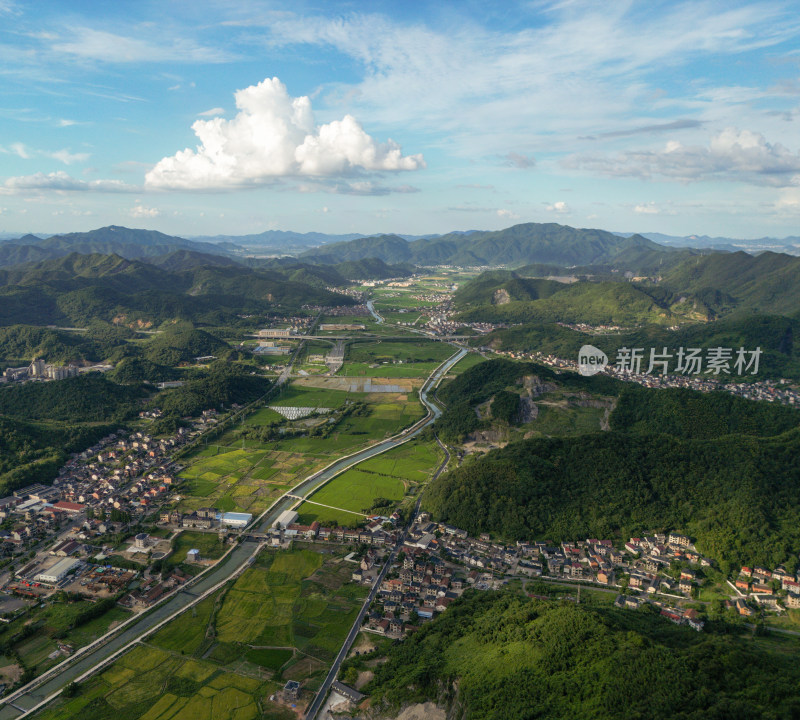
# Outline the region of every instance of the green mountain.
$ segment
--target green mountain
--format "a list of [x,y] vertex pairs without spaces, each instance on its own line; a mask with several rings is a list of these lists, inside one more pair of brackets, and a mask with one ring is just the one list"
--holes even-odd
[[0,245],[0,267],[61,257],[72,253],[91,254],[118,255],[127,259],[137,259],[157,257],[181,250],[189,250],[214,255],[228,255],[230,250],[211,243],[196,242],[154,231],[127,228],[118,226],[110,226],[86,232],[57,235],[44,239],[29,234],[17,240],[11,240]]
[[345,286],[355,281],[406,277],[414,273],[416,269],[413,265],[403,264],[390,265],[379,259],[373,257],[357,260],[341,262],[335,261],[331,264],[320,261],[309,262],[287,257],[278,259],[264,260],[249,259],[245,261],[248,266],[276,270],[285,274],[288,279],[326,286]]
[[[363,691],[370,694],[370,717],[394,717],[410,704],[430,701],[442,707],[442,716],[462,720],[590,720],[690,720],[736,718],[787,718],[800,713],[800,702],[795,688],[800,679],[794,639],[749,638],[722,624],[701,634],[654,615],[654,610],[626,611],[598,603],[591,605],[529,597],[505,589],[498,592],[469,591],[442,614],[401,643],[396,642],[364,659],[353,657],[344,664],[345,671],[371,670],[375,676]],[[536,582],[534,592],[546,596],[549,586]]]
[[558,322],[615,325],[637,325],[643,323],[670,326],[680,319],[705,319],[705,307],[693,302],[672,304],[656,297],[657,293],[648,293],[647,288],[623,281],[605,282],[584,281],[567,284],[554,281],[513,278],[505,281],[494,278],[483,280],[481,275],[474,284],[468,283],[455,299],[486,303],[462,306],[458,319],[467,322],[551,323]]
[[529,301],[548,297],[564,289],[565,284],[551,280],[522,277],[520,273],[504,270],[494,270],[485,272],[467,282],[456,291],[453,298],[457,307],[492,305],[503,305],[511,301]]
[[676,295],[691,295],[698,298],[719,315],[734,313],[750,313],[755,312],[794,315],[800,312],[800,258],[780,253],[767,252],[754,256],[741,252],[723,254],[715,254],[689,259],[664,274],[661,285]]
[[73,253],[64,257],[0,270],[0,324],[85,325],[95,320],[148,327],[174,318],[215,324],[229,321],[239,314],[297,310],[303,305],[352,305],[355,301],[347,297],[304,282],[287,279],[286,274],[280,271],[254,269],[229,263],[199,264],[197,256],[183,255],[162,260],[163,267],[114,255],[84,255]]
[[542,263],[562,267],[619,264],[621,270],[637,270],[642,267],[655,268],[673,263],[672,257],[680,259],[686,254],[699,251],[680,250],[661,246],[638,235],[625,238],[601,230],[573,228],[556,224],[526,223],[498,231],[475,232],[467,234],[453,233],[433,238],[423,238],[409,242],[396,235],[384,235],[331,244],[305,252],[300,258],[330,263],[376,257],[388,263],[410,263],[418,265],[452,264],[461,266],[502,265],[514,267],[534,263]]
[[467,370],[438,392],[447,407],[438,424],[446,431],[472,431],[455,421],[473,414],[476,405],[508,388],[513,393],[526,376],[560,386],[618,396],[608,432],[585,434],[577,438],[555,437],[517,441],[442,475],[430,484],[423,503],[435,519],[461,527],[473,534],[490,531],[509,540],[553,539],[557,541],[588,537],[623,539],[647,531],[679,529],[697,539],[698,550],[716,559],[724,570],[738,563],[774,566],[793,557],[800,538],[795,519],[800,511],[800,500],[795,491],[800,479],[800,411],[777,405],[757,403],[723,393],[645,389],[600,376],[585,378],[573,373],[556,373],[535,364],[501,360],[482,363]]
[[736,349],[743,347],[748,350],[761,349],[762,354],[759,365],[759,378],[789,378],[800,379],[800,343],[794,342],[800,335],[800,317],[790,318],[785,316],[756,314],[749,316],[735,316],[711,322],[685,325],[676,330],[651,325],[620,333],[592,335],[551,323],[526,323],[505,329],[501,329],[475,339],[473,344],[503,351],[537,351],[563,358],[576,358],[580,347],[585,344],[591,344],[604,351],[613,362],[619,348],[666,348],[674,354],[681,347],[722,347]]

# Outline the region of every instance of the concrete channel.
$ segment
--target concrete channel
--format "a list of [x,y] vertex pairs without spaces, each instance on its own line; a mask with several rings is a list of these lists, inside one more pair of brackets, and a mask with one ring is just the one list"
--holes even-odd
[[[239,544],[214,566],[184,591],[179,591],[163,603],[144,613],[138,621],[132,622],[115,635],[109,634],[109,639],[95,641],[94,648],[77,656],[72,663],[65,662],[57,673],[44,675],[0,701],[0,720],[20,720],[31,715],[56,697],[66,685],[74,681],[81,681],[102,668],[164,622],[197,602],[209,591],[222,584],[247,567],[254,550],[253,544],[244,542]],[[468,353],[468,349],[460,348],[456,353],[442,363],[429,377],[419,392],[420,399],[428,410],[428,415],[398,435],[340,459],[304,480],[279,499],[252,524],[248,531],[256,533],[265,533],[281,513],[297,504],[298,500],[290,495],[308,496],[311,492],[345,470],[365,460],[392,449],[414,438],[441,415],[441,409],[428,398],[428,392],[433,393],[447,372]]]

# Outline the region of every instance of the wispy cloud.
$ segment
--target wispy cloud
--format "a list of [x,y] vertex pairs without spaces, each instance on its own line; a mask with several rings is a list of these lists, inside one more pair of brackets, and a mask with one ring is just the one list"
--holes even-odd
[[707,146],[687,146],[673,139],[660,149],[628,151],[611,155],[601,154],[580,154],[571,156],[564,161],[565,167],[584,170],[611,177],[635,177],[643,179],[662,178],[686,182],[713,178],[773,186],[795,185],[800,174],[800,153],[791,151],[780,143],[769,143],[761,133],[728,128],[711,137]]
[[[644,103],[651,103],[655,89],[651,76],[659,69],[684,66],[715,54],[733,55],[778,44],[799,34],[800,19],[778,4],[759,3],[726,8],[705,2],[669,3],[656,9],[631,3],[603,4],[576,2],[551,7],[547,21],[520,30],[498,31],[468,23],[437,29],[418,23],[400,23],[379,15],[352,15],[336,18],[300,16],[271,17],[267,33],[271,45],[307,44],[333,47],[360,63],[365,71],[361,82],[326,87],[329,103],[345,98],[375,121],[390,126],[397,124],[425,130],[436,126],[450,137],[446,147],[470,155],[479,149],[497,151],[501,143],[529,144],[526,154],[544,142],[548,150],[561,149],[599,125],[612,126],[635,116]],[[639,123],[636,132],[657,132],[661,123]],[[663,122],[701,122],[693,118]]]
[[116,180],[101,180],[85,181],[79,180],[62,171],[58,171],[46,174],[41,172],[26,176],[17,176],[8,178],[0,188],[0,194],[14,194],[21,191],[32,190],[48,190],[68,192],[99,192],[116,193],[137,192],[141,189]]
[[168,62],[191,63],[221,63],[231,61],[236,55],[222,49],[202,45],[189,38],[171,37],[165,33],[156,41],[152,41],[152,27],[142,33],[142,37],[127,36],[88,27],[73,27],[66,30],[52,43],[50,48],[53,52],[84,59],[112,63],[147,63]]
[[530,169],[536,165],[536,159],[531,155],[527,155],[515,152],[510,152],[503,157],[506,165],[520,169]]

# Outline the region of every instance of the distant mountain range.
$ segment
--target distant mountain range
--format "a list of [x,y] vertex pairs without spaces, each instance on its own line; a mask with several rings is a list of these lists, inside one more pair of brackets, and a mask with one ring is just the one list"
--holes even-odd
[[[796,255],[800,254],[800,236],[788,236],[783,238],[765,237],[754,239],[740,239],[725,237],[701,235],[675,236],[654,232],[644,232],[638,234],[664,246],[684,247],[689,246],[729,251],[733,252],[743,250],[750,253],[769,251],[783,252]],[[614,233],[624,237],[629,237],[635,233]]]
[[115,254],[130,260],[160,256],[179,250],[188,250],[216,255],[229,255],[233,250],[229,247],[223,247],[209,243],[198,242],[149,230],[131,229],[119,226],[109,226],[87,232],[54,235],[44,239],[33,235],[26,235],[14,240],[8,240],[0,244],[0,267],[61,257],[77,252],[83,254]]
[[526,223],[498,231],[478,231],[467,234],[453,233],[437,237],[408,241],[397,235],[383,235],[330,244],[301,253],[300,259],[327,263],[376,257],[390,263],[411,263],[417,265],[497,266],[517,267],[532,264],[548,264],[564,268],[594,266],[599,270],[632,271],[636,273],[658,272],[677,264],[690,255],[709,251],[665,247],[639,235],[627,237],[596,229],[578,229],[553,223],[547,224]]
[[72,254],[35,263],[28,263],[0,269],[0,326],[13,324],[86,326],[96,320],[132,327],[152,327],[166,320],[180,319],[209,324],[234,323],[242,313],[296,312],[302,305],[349,305],[355,303],[351,298],[324,289],[330,283],[345,284],[346,280],[333,268],[309,265],[301,268],[249,268],[220,256],[205,255],[185,249],[145,260],[124,258],[115,254]]

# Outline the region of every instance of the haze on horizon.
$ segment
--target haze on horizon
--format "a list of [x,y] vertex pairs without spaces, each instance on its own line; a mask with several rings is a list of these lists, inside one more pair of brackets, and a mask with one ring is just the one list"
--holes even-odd
[[0,90],[0,231],[69,232],[113,224],[152,228],[176,235],[248,234],[267,230],[417,234],[506,227],[521,222],[557,222],[577,227],[747,238],[794,235],[800,212],[800,19],[790,2],[701,2],[621,3],[602,8],[591,2],[553,0],[496,7],[448,2],[434,6],[373,2],[369,14],[350,3],[294,3],[291,10],[270,2],[204,3],[200,7],[169,1],[103,6],[83,0],[75,3],[0,1]]

